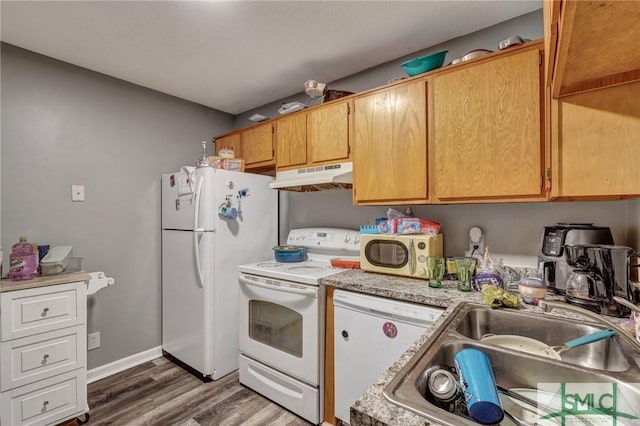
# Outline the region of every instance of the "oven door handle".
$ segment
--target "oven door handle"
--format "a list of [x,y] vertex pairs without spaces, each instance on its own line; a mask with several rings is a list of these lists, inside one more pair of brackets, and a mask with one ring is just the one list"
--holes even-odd
[[315,289],[300,289],[296,288],[275,286],[262,283],[250,280],[247,279],[241,276],[238,281],[247,285],[251,285],[271,290],[279,291],[289,293],[304,295],[315,295],[316,293]]

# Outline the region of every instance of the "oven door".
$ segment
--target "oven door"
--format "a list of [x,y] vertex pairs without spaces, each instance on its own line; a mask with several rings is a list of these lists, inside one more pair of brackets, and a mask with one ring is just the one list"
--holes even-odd
[[239,301],[239,342],[240,352],[250,357],[314,386],[319,386],[319,339],[320,333],[319,324],[321,301],[319,297],[320,287],[294,283],[286,281],[270,279],[241,273],[239,277],[240,288]]

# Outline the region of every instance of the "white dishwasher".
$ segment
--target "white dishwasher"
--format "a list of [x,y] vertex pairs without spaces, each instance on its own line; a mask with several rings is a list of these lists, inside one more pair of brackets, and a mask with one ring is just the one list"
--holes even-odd
[[335,416],[346,423],[350,423],[350,407],[408,348],[414,342],[438,319],[444,310],[427,306],[340,290],[335,290],[333,295],[334,307],[335,386]]

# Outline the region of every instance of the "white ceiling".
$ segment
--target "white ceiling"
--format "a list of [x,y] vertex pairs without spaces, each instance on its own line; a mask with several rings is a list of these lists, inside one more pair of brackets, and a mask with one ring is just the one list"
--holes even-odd
[[309,79],[330,82],[380,64],[541,8],[542,0],[478,1],[237,1],[1,1],[1,40],[32,51],[233,114],[237,114],[303,91],[303,82]]

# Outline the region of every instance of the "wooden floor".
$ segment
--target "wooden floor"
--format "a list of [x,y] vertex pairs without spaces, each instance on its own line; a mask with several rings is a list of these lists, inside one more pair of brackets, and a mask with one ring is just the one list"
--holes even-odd
[[286,410],[239,383],[237,371],[217,381],[205,383],[165,358],[161,357],[88,385],[88,402],[90,409],[90,419],[87,425],[177,425],[181,426],[216,425],[309,425],[309,423]]

